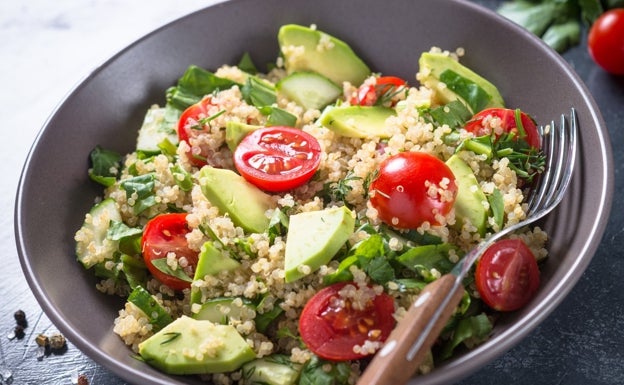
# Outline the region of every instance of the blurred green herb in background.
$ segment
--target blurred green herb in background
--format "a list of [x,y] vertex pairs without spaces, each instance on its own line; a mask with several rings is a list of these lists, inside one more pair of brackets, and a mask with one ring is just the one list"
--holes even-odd
[[589,26],[606,10],[619,7],[624,7],[624,0],[516,0],[504,3],[497,9],[498,13],[524,27],[537,36],[554,49],[561,53],[580,42],[581,34],[581,24],[583,23]]

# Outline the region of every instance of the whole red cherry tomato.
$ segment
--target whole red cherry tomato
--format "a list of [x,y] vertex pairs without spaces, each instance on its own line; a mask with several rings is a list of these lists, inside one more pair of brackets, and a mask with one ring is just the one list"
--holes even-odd
[[453,206],[457,192],[454,174],[446,164],[435,156],[420,152],[413,152],[407,151],[390,157],[381,163],[379,171],[375,179],[370,184],[370,202],[377,211],[381,220],[394,227],[407,229],[419,227],[426,221],[434,225],[439,223],[436,215],[445,215],[449,213]]
[[607,71],[611,73],[620,75],[624,74],[624,8],[616,8],[605,12],[592,24],[588,36],[588,49],[590,54],[594,61]]

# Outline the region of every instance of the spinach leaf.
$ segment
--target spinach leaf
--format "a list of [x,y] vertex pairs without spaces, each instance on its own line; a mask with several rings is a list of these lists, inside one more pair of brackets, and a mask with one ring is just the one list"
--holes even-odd
[[450,340],[446,342],[446,343],[442,349],[440,356],[441,359],[446,359],[450,357],[456,347],[463,343],[470,348],[486,340],[488,337],[492,329],[492,323],[484,313],[459,320]]
[[241,70],[250,74],[254,75],[258,73],[258,70],[253,61],[249,53],[245,52],[242,57],[237,66]]
[[444,70],[439,77],[440,81],[446,84],[448,88],[458,95],[468,104],[471,109],[475,113],[484,109],[490,101],[492,97],[481,87],[476,83],[462,76],[451,70]]
[[152,265],[165,274],[175,277],[183,281],[188,282],[192,282],[192,278],[185,273],[183,269],[179,268],[174,270],[169,266],[167,262],[167,258],[160,258],[158,259],[154,259],[151,261]]
[[431,281],[436,278],[431,275],[430,270],[435,269],[442,274],[449,273],[455,264],[449,260],[449,252],[452,250],[458,251],[456,247],[447,243],[436,245],[426,245],[414,247],[397,257],[397,261],[409,269],[419,274],[427,281]]
[[224,90],[238,84],[232,80],[219,77],[213,73],[192,64],[178,81],[177,86],[171,87],[167,90],[166,94],[167,104],[176,109],[183,110],[196,103],[201,100],[204,96],[212,93],[218,90]]
[[[121,184],[121,188],[125,190],[127,198],[132,198],[135,200],[134,205],[132,205],[134,213],[137,215],[156,204],[154,191],[155,183],[155,175],[151,173],[149,174],[141,175],[124,180]],[[136,197],[132,196],[136,193]]]
[[94,181],[107,187],[111,186],[115,183],[117,176],[118,178],[122,158],[120,154],[110,150],[106,150],[99,146],[97,146],[90,152],[90,158],[92,166],[89,170],[89,177]]

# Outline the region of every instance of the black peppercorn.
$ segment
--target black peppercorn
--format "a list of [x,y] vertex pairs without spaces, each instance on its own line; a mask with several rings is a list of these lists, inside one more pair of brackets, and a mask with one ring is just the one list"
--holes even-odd
[[17,325],[22,326],[20,327],[25,328],[27,327],[27,323],[26,316],[25,312],[21,310],[17,310],[14,314],[15,322],[16,320]]

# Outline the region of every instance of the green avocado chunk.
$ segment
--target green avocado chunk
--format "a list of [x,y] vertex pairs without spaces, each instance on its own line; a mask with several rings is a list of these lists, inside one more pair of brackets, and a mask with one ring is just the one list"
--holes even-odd
[[391,136],[386,127],[385,123],[388,118],[396,115],[395,109],[379,106],[348,106],[346,107],[335,107],[326,109],[319,119],[321,125],[343,136],[359,138],[369,138],[374,137],[387,138]]
[[270,196],[259,189],[232,170],[215,168],[210,166],[204,166],[199,172],[199,181],[202,191],[209,201],[223,213],[229,215],[235,225],[239,226],[248,232],[257,233],[263,233],[269,226],[270,219],[265,215],[266,211],[276,206]]
[[[218,248],[210,241],[203,243],[200,251],[193,281],[202,280],[209,275],[213,276],[216,275],[222,271],[229,271],[237,269],[241,264],[236,260],[227,255],[227,253]],[[191,289],[191,303],[200,303],[202,294],[198,287],[192,286]]]
[[234,121],[229,121],[226,123],[225,136],[225,141],[229,149],[233,152],[235,151],[237,146],[244,137],[250,133],[263,126],[251,125]]
[[139,345],[139,353],[145,362],[168,374],[180,375],[213,373],[234,371],[255,358],[255,352],[232,325],[217,325],[207,320],[198,320],[185,316],[181,316]]
[[[354,232],[355,220],[351,211],[345,207],[336,207],[317,211],[305,212],[293,215],[290,218],[285,250],[285,282],[293,282],[316,270],[331,260]],[[310,269],[307,273],[301,266],[306,266]]]
[[448,55],[442,53],[424,52],[419,59],[420,68],[417,77],[423,85],[433,89],[439,102],[444,105],[457,99],[465,104],[470,110],[474,114],[486,108],[497,107],[504,107],[504,101],[499,91],[492,83],[463,65]]
[[288,73],[303,71],[313,71],[326,77],[341,87],[345,80],[358,87],[371,73],[369,68],[354,52],[345,42],[318,30],[298,25],[290,24],[281,27],[278,33],[278,40],[281,51],[285,60],[284,64]]
[[447,159],[446,163],[453,173],[456,179],[458,190],[454,205],[456,218],[456,225],[460,228],[468,221],[476,228],[479,234],[484,235],[486,228],[488,212],[484,204],[487,199],[478,182],[470,166],[456,154]]

